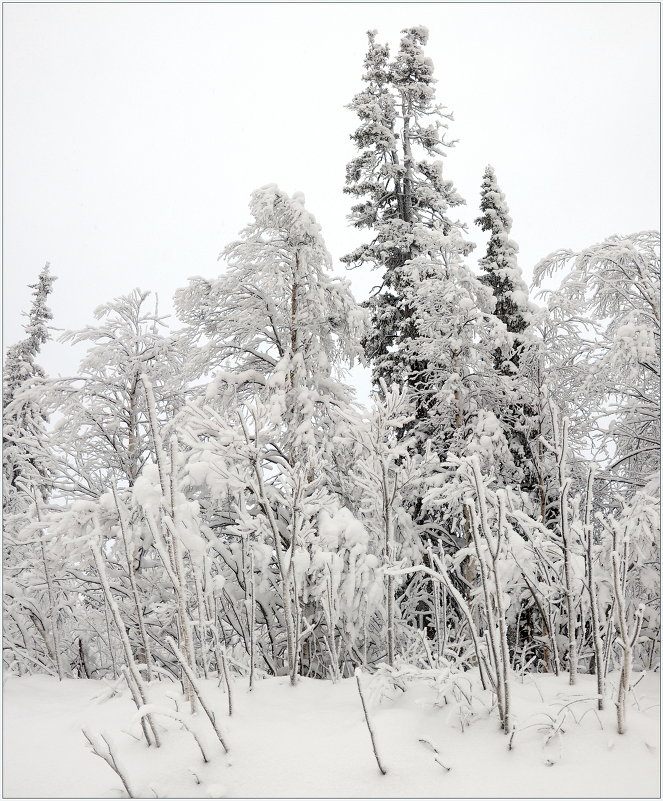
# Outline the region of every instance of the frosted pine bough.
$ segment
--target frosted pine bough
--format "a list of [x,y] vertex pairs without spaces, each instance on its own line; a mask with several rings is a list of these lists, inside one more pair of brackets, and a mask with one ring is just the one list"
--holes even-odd
[[[17,698],[23,685],[66,694],[68,681],[51,689],[38,674],[95,680],[106,695],[110,731],[94,725],[81,707],[72,717],[95,753],[110,795],[113,781],[129,796],[208,796],[287,792],[403,795],[410,762],[419,765],[422,795],[464,793],[471,766],[460,756],[466,740],[530,768],[534,786],[549,789],[548,769],[561,770],[560,789],[575,792],[573,750],[601,752],[592,763],[613,790],[615,775],[604,770],[615,748],[626,760],[637,743],[647,793],[657,742],[651,722],[656,699],[650,676],[660,661],[658,482],[659,247],[656,233],[614,237],[578,254],[562,251],[541,262],[537,277],[571,266],[544,310],[531,303],[519,270],[506,200],[490,167],[483,178],[480,225],[491,234],[479,279],[466,261],[472,247],[448,212],[462,201],[442,172],[440,128],[449,120],[434,104],[433,64],[423,53],[428,31],[407,28],[394,61],[370,33],[365,90],[352,101],[361,123],[353,138],[361,153],[348,167],[348,191],[360,199],[350,219],[373,237],[346,260],[385,268],[383,286],[364,309],[357,305],[345,281],[330,277],[331,257],[301,192],[290,196],[271,183],[252,193],[249,226],[222,253],[226,271],[217,279],[194,278],[175,297],[182,330],[170,331],[146,293],[136,291],[97,310],[99,324],[63,338],[92,343],[76,379],[49,379],[32,365],[50,317],[45,305],[52,279],[42,273],[25,341],[7,355],[4,414],[14,474],[6,483],[4,665]],[[307,750],[319,776],[282,769],[303,728],[316,698],[323,699],[326,753],[343,754],[343,732],[349,725],[348,785],[328,774],[329,759]],[[375,369],[376,391],[369,411],[357,406],[344,371],[363,355],[362,341]],[[272,785],[259,785],[247,757],[257,748],[271,752]],[[252,722],[270,728],[263,709],[272,697],[281,727],[261,741]]]

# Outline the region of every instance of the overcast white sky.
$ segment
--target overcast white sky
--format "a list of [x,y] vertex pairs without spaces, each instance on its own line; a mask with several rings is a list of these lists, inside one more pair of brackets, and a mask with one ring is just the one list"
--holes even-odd
[[[460,140],[445,161],[445,170],[468,202],[459,212],[481,257],[485,237],[474,225],[483,168],[491,162],[509,202],[525,276],[542,256],[560,247],[583,248],[609,235],[659,227],[659,5],[655,3],[531,4],[475,3],[237,4],[8,4],[4,4],[4,343],[9,345],[21,336],[21,313],[28,305],[30,283],[48,259],[57,278],[51,302],[58,328],[78,328],[91,321],[94,307],[137,286],[158,291],[163,309],[190,275],[218,275],[217,253],[247,224],[249,192],[272,181],[288,191],[302,190],[336,260],[360,240],[345,222],[351,199],[342,193],[346,163],[354,152],[348,137],[357,124],[353,114],[343,108],[360,88],[367,29],[373,28],[397,50],[400,29],[422,23],[430,29],[428,52],[436,67],[438,100],[455,113],[450,135]],[[39,360],[50,373],[74,373],[78,358],[67,345],[48,343]],[[376,276],[350,273],[358,299],[365,297]]]

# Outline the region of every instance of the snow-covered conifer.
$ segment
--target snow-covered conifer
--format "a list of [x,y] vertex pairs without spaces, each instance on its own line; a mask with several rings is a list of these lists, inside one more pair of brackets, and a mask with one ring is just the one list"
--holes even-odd
[[[446,236],[459,229],[459,224],[448,218],[449,209],[464,202],[451,182],[444,177],[441,157],[450,145],[441,134],[450,118],[435,102],[433,64],[423,51],[428,38],[428,29],[420,26],[404,30],[397,56],[390,62],[388,48],[376,42],[375,32],[369,32],[369,49],[365,61],[365,89],[355,97],[349,107],[359,115],[360,125],[352,137],[361,153],[348,164],[345,191],[363,200],[352,208],[350,220],[355,227],[369,229],[374,238],[342,258],[347,265],[357,267],[364,264],[384,269],[381,289],[369,299],[373,328],[366,339],[367,356],[373,360],[375,380],[383,376],[389,386],[402,371],[397,346],[409,336],[408,327],[412,311],[404,300],[403,282],[408,280],[407,262],[431,250],[428,234],[431,230]],[[453,242],[461,253],[466,253],[473,247],[457,235]]]
[[46,302],[56,276],[51,276],[48,262],[40,273],[36,284],[30,285],[33,290],[33,299],[25,328],[27,336],[7,349],[3,372],[3,509],[5,514],[13,512],[20,503],[19,498],[30,488],[39,485],[39,493],[43,495],[44,489],[41,483],[47,472],[43,451],[41,447],[45,428],[45,415],[33,386],[34,380],[44,377],[44,371],[35,361],[41,347],[50,337],[48,323],[53,316]]
[[508,345],[494,350],[495,366],[504,377],[499,382],[504,391],[493,410],[504,428],[514,462],[520,473],[519,483],[523,489],[530,490],[537,485],[538,474],[535,453],[537,436],[543,433],[536,428],[534,371],[537,365],[538,349],[535,341],[533,324],[537,317],[535,308],[529,300],[528,289],[522,277],[517,258],[518,246],[510,237],[512,222],[504,193],[500,190],[493,167],[489,165],[485,170],[481,188],[480,215],[474,222],[483,230],[490,232],[486,254],[478,263],[485,273],[478,279],[492,290],[494,302],[493,314],[506,325]]
[[35,669],[54,670],[61,679],[64,670],[58,626],[60,593],[53,583],[52,553],[40,524],[43,514],[42,507],[48,496],[47,482],[52,474],[49,456],[44,447],[47,417],[41,402],[40,382],[46,374],[35,361],[42,345],[50,338],[48,323],[53,317],[47,303],[55,277],[50,275],[48,262],[40,273],[36,284],[32,285],[33,298],[25,327],[26,337],[7,349],[3,373],[3,550],[4,581],[3,586],[3,637],[7,647],[6,662],[31,673]]
[[[485,273],[479,279],[491,288],[495,299],[494,315],[505,324],[509,334],[522,335],[534,320],[528,297],[528,289],[522,277],[517,258],[518,245],[509,238],[512,224],[505,196],[498,186],[494,169],[490,165],[485,168],[481,189],[480,216],[474,221],[482,230],[490,232],[486,255],[478,261]],[[518,366],[522,349],[527,344],[515,335],[509,352],[497,351],[496,356],[499,365],[511,373],[515,372]],[[510,366],[504,365],[508,361]]]

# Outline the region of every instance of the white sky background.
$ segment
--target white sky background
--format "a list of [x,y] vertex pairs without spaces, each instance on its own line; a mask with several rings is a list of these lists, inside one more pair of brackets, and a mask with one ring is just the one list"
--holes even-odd
[[[80,328],[93,321],[93,308],[136,287],[158,291],[162,311],[170,311],[172,294],[192,275],[217,276],[217,254],[249,222],[248,201],[251,190],[273,181],[290,193],[301,189],[321,226],[338,273],[350,276],[358,299],[364,299],[378,275],[347,271],[337,260],[366,236],[346,224],[351,200],[342,190],[356,117],[344,107],[361,87],[367,28],[375,28],[396,53],[401,28],[422,24],[431,30],[427,52],[435,64],[438,100],[455,113],[449,137],[460,140],[445,159],[445,171],[468,202],[456,214],[470,226],[469,238],[478,244],[473,260],[482,256],[486,237],[475,225],[483,167],[491,162],[509,204],[525,277],[540,258],[559,247],[583,248],[613,234],[659,227],[659,6],[655,3],[540,4],[467,3],[257,4],[16,4],[4,5],[4,346],[22,337],[21,312],[28,308],[31,284],[47,259],[58,278],[50,302],[58,329]],[[82,351],[48,342],[38,360],[50,374],[74,374]],[[364,396],[367,378],[356,376]]]

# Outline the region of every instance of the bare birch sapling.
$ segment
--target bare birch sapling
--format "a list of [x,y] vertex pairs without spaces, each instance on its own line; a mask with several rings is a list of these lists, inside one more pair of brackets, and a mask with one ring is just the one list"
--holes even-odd
[[616,614],[616,625],[619,636],[617,641],[622,653],[622,661],[616,706],[617,716],[617,729],[619,734],[626,734],[626,707],[628,695],[631,689],[631,679],[633,656],[633,648],[639,637],[644,615],[644,605],[640,604],[636,612],[632,632],[629,628],[627,621],[627,607],[625,595],[625,588],[629,557],[629,539],[628,534],[621,537],[621,544],[617,524],[613,521],[611,526],[613,535],[613,549],[611,553],[613,586]]
[[172,648],[182,668],[186,674],[202,708],[209,720],[219,741],[223,747],[226,754],[229,750],[224,737],[216,721],[215,716],[203,694],[195,676],[185,657],[182,652],[177,646],[173,638],[168,638]]
[[554,442],[553,446],[548,445],[555,457],[559,487],[559,527],[562,543],[564,571],[564,590],[567,616],[568,642],[569,684],[575,686],[577,678],[577,654],[576,631],[577,621],[573,571],[571,561],[571,548],[572,542],[569,515],[569,494],[571,482],[566,473],[568,449],[568,438],[569,420],[565,417],[562,421],[562,429],[560,434],[557,414],[555,409],[551,407],[551,418]]
[[[128,672],[142,703],[146,705],[148,701],[146,689],[134,658],[121,614],[111,591],[102,555],[98,544],[92,541],[91,549],[105,596],[106,602],[110,610],[120,637],[124,652]],[[154,744],[159,748],[159,735],[150,717],[148,721],[153,732]]]
[[604,704],[605,684],[603,666],[603,644],[600,633],[597,592],[594,580],[594,561],[593,539],[594,535],[592,521],[593,493],[593,481],[596,467],[593,463],[589,469],[585,496],[584,529],[587,585],[590,602],[592,633],[592,639],[594,650],[596,678],[597,676],[598,709],[603,710]]
[[383,765],[378,751],[375,733],[370,720],[366,703],[362,689],[361,680],[362,672],[360,668],[355,668],[355,676],[363,710],[365,719],[371,740],[372,748],[378,767],[382,775],[386,775],[387,771]]
[[144,622],[142,604],[139,596],[137,584],[132,564],[128,541],[128,527],[125,515],[125,510],[121,507],[121,503],[118,497],[116,488],[113,484],[112,489],[113,497],[119,521],[121,535],[130,585],[136,611],[139,634],[142,643],[146,666],[146,674],[148,683],[152,681],[152,658]]

